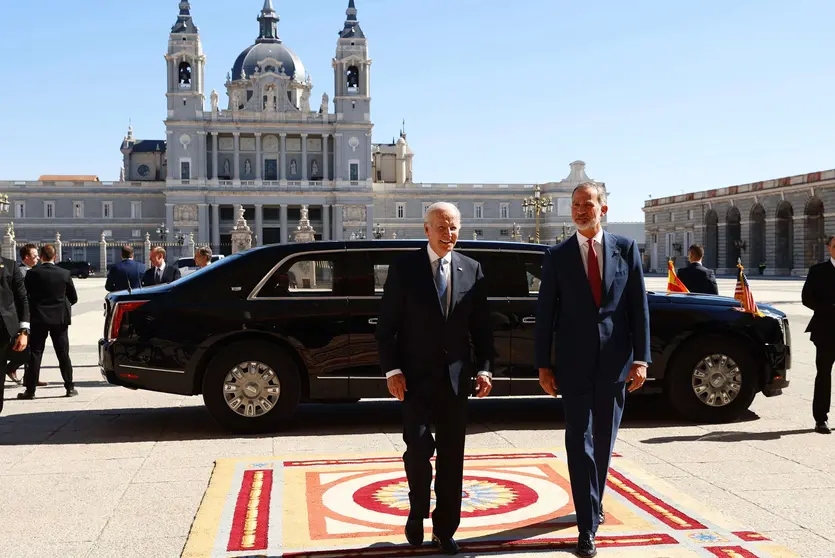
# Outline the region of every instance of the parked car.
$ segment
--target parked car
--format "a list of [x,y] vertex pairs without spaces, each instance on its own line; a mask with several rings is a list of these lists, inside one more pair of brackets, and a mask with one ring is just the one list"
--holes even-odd
[[[202,395],[209,412],[220,424],[235,431],[256,432],[280,428],[302,402],[324,402],[389,397],[384,371],[380,369],[374,333],[389,263],[405,252],[425,246],[425,241],[401,240],[329,242],[266,246],[233,255],[176,282],[127,293],[112,293],[106,296],[104,337],[99,341],[99,360],[102,376],[113,385],[185,395]],[[782,393],[790,363],[790,330],[785,314],[765,304],[758,305],[765,318],[741,312],[738,301],[725,297],[649,292],[652,359],[643,393],[662,393],[683,416],[698,421],[731,422],[749,407],[758,391],[770,397]],[[536,306],[545,246],[510,242],[461,241],[455,249],[480,261],[485,273],[496,346],[493,396],[542,396],[533,359]]]
[[[194,257],[181,257],[172,265],[176,268],[180,269],[181,273],[181,277],[188,275],[199,269],[196,264]],[[224,255],[220,254],[211,255],[210,264],[212,264],[224,258]]]
[[95,275],[94,269],[91,263],[84,261],[63,260],[56,263],[60,267],[69,270],[72,276],[82,279],[85,279],[92,275]]

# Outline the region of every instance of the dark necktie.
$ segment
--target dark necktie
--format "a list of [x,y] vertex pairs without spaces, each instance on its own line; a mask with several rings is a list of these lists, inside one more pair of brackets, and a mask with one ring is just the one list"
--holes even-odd
[[587,262],[587,273],[592,293],[596,306],[599,308],[601,304],[602,294],[602,284],[597,256],[595,251],[594,242],[594,238],[588,240],[588,246],[589,246]]
[[447,313],[447,281],[446,274],[444,270],[445,261],[443,259],[439,259],[435,278],[435,282],[438,295],[444,317]]
[[159,285],[162,281],[162,273],[160,268],[157,268],[155,275],[155,283]]

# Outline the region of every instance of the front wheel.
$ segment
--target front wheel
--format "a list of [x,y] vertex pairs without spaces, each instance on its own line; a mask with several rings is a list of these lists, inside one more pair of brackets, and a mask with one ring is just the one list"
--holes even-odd
[[301,385],[298,366],[286,351],[272,344],[264,342],[239,342],[224,348],[210,361],[203,379],[202,391],[205,404],[212,416],[222,426],[239,433],[258,433],[278,430],[294,414],[301,397]]
[[750,356],[747,345],[724,337],[708,336],[691,340],[683,347],[672,363],[666,383],[666,396],[673,407],[683,418],[706,423],[724,423],[733,421],[749,408],[759,388],[756,360]]

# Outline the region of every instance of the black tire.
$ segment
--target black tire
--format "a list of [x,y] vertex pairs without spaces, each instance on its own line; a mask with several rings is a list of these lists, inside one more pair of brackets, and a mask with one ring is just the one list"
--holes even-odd
[[[744,342],[725,337],[711,335],[699,337],[687,342],[679,351],[671,363],[665,379],[665,394],[670,404],[679,415],[686,419],[703,423],[727,423],[738,419],[750,406],[756,394],[760,389],[759,375],[756,360],[750,356],[750,347]],[[705,401],[709,398],[710,390],[703,392],[704,400],[697,395],[694,383],[694,374],[697,367],[709,358],[718,362],[713,355],[725,355],[737,365],[741,379],[735,396],[727,403],[721,405],[710,405]]]
[[[222,427],[238,433],[259,433],[280,430],[293,415],[299,403],[301,395],[301,383],[299,369],[292,357],[283,348],[267,342],[253,341],[245,341],[232,344],[222,349],[209,363],[203,378],[202,389],[204,402],[211,415]],[[254,362],[261,363],[273,370],[278,381],[279,391],[277,400],[269,410],[254,416],[247,417],[233,410],[227,402],[224,387],[227,376],[239,365],[246,362]]]

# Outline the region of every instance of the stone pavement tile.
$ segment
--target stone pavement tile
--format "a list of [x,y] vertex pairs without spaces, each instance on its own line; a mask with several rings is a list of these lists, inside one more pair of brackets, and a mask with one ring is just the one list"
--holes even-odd
[[674,483],[675,487],[700,501],[706,506],[728,514],[751,530],[759,532],[768,530],[795,529],[799,528],[798,524],[789,520],[790,515],[774,505],[759,505],[733,493],[730,489],[712,484],[702,479],[691,477],[683,477],[668,481]]
[[[830,557],[835,556],[835,540],[809,530],[780,530],[778,531],[764,531],[760,533],[775,542],[791,549],[799,556],[806,557]],[[833,537],[832,533],[827,532],[823,534]]]
[[[321,453],[339,452],[341,449],[344,454],[345,444],[344,436],[338,435],[319,436],[310,435],[306,436],[281,436],[273,439],[273,455],[295,454],[300,452]],[[386,433],[375,433],[351,438],[351,451],[359,453],[387,453],[397,450],[393,446],[389,437]]]
[[619,437],[614,448],[614,452],[639,464],[652,464],[663,463],[662,459],[653,454],[646,452],[635,444],[627,442]]
[[115,513],[132,513],[137,517],[144,517],[150,514],[160,513],[171,514],[182,514],[194,516],[204,495],[209,479],[205,481],[180,481],[165,483],[153,483],[131,484],[119,501]]
[[124,491],[128,486],[134,473],[90,471],[81,471],[69,473],[42,474],[36,467],[30,474],[11,474],[0,477],[0,502],[8,501],[17,496],[27,498],[27,494],[35,494],[44,493],[48,498],[51,494],[69,491],[81,490],[85,487],[102,488],[117,491]]
[[139,539],[130,539],[123,541],[116,540],[100,541],[96,543],[86,558],[175,558],[180,556],[185,546],[186,537],[151,537]]
[[199,467],[180,467],[160,468],[142,467],[136,474],[132,481],[133,484],[148,483],[165,483],[177,481],[204,481],[207,486],[213,470],[213,466],[203,466]]
[[[657,478],[670,479],[674,479],[682,477],[688,477],[692,476],[690,473],[684,470],[677,465],[661,462],[656,463],[647,463],[641,464],[641,468]],[[612,466],[617,466],[617,458],[612,462]]]
[[831,534],[833,525],[835,525],[835,509],[832,505],[835,500],[835,488],[827,488],[825,489],[768,490],[739,492],[741,496],[763,507],[775,510],[782,516],[791,520],[794,524],[821,534]]
[[109,543],[115,541],[135,541],[140,539],[159,538],[175,538],[188,536],[197,509],[196,505],[191,514],[177,513],[166,513],[164,509],[155,511],[139,517],[135,512],[117,512],[110,519],[98,539],[99,543]]
[[[77,507],[73,508],[54,507],[37,512],[16,506],[13,514],[0,511],[0,518],[6,526],[15,526],[11,529],[5,527],[0,533],[0,549],[11,548],[23,550],[30,543],[25,539],[29,537],[37,540],[39,544],[63,544],[89,542],[97,540],[108,521],[108,516],[90,512],[96,507],[92,502],[86,509]],[[4,556],[17,556],[14,552],[0,554]]]
[[[520,429],[498,424],[490,424],[496,433],[506,440],[505,444],[507,448],[530,449],[536,448],[540,450],[544,450],[550,448],[564,448],[564,430],[556,427],[559,425],[556,422],[553,429]],[[405,450],[405,444],[402,443],[402,434],[398,433],[390,436],[398,441],[398,450]],[[467,441],[467,445],[470,446],[472,436],[468,434]]]
[[73,438],[57,433],[50,440],[50,445],[44,444],[38,446],[23,459],[22,463],[44,463],[52,461],[70,461],[109,459],[142,458],[149,456],[155,445],[155,442],[111,443],[86,444],[60,443],[62,439],[71,439]]
[[653,437],[643,439],[639,445],[641,449],[670,463],[715,462],[755,461],[771,459],[773,455],[747,444],[737,443],[730,443],[692,440],[687,437]]
[[507,449],[509,445],[507,438],[503,436],[501,432],[487,431],[482,431],[477,433],[468,433],[466,437],[466,447],[470,449],[478,448],[479,449]]
[[33,445],[8,445],[0,443],[0,475],[6,474],[7,470],[21,461],[27,455],[37,447]]
[[0,556],[14,556],[14,558],[52,558],[60,556],[62,558],[86,558],[95,544],[93,541],[47,541],[37,536],[32,536],[32,532],[26,524],[26,530],[18,530],[19,541],[7,543],[2,542],[2,535],[0,535]]
[[143,458],[97,459],[87,459],[69,460],[73,456],[68,454],[68,460],[56,460],[47,462],[29,461],[21,461],[9,467],[0,468],[0,477],[11,475],[26,475],[61,474],[90,471],[118,471],[123,472],[127,475],[131,475],[140,468],[146,460]]
[[773,456],[770,460],[735,462],[730,466],[720,462],[707,462],[677,463],[678,467],[696,476],[710,480],[737,482],[742,474],[755,479],[765,475],[782,474],[815,474],[815,470],[793,461]]

